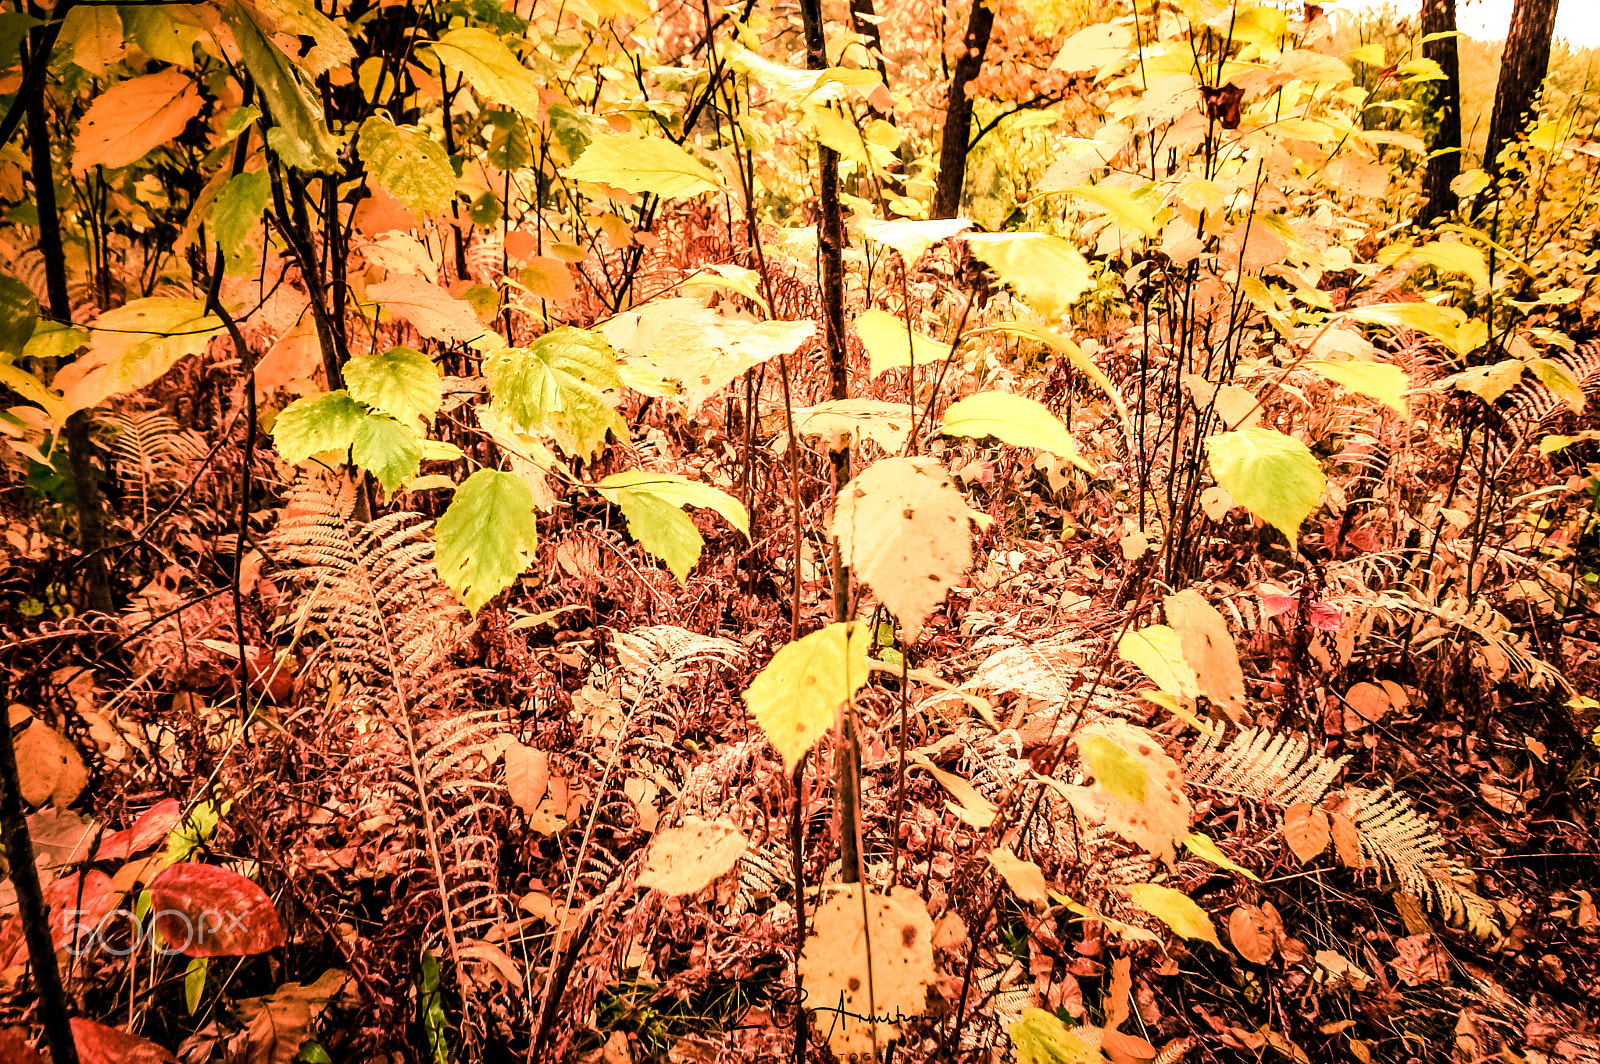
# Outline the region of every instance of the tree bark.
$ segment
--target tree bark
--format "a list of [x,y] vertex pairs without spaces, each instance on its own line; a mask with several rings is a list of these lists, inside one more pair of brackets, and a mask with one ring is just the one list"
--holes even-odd
[[1503,147],[1519,137],[1547,74],[1555,21],[1559,0],[1516,0],[1505,45],[1484,159],[1484,168],[1490,175],[1499,175],[1498,156]]
[[993,29],[994,13],[983,0],[973,0],[961,53],[952,72],[940,153],[940,162],[933,205],[929,216],[933,218],[953,218],[959,214],[969,146],[972,100],[967,90],[980,71]]
[[[1428,159],[1424,185],[1425,201],[1420,221],[1425,224],[1453,213],[1458,205],[1458,198],[1449,186],[1461,171],[1462,130],[1460,100],[1459,54],[1456,37],[1450,36],[1424,43],[1424,56],[1437,62],[1445,76],[1444,80],[1436,82],[1435,108],[1439,121],[1438,133],[1430,149],[1432,153]],[[1454,33],[1457,29],[1456,0],[1424,0],[1421,23],[1424,36]]]
[[[77,411],[69,417],[62,428],[73,485],[84,580],[84,606],[90,611],[109,612],[112,608],[107,560],[101,552],[105,538],[104,517],[98,467],[93,453],[88,411]],[[46,284],[45,310],[50,318],[67,325],[73,322],[61,231],[55,196],[55,173],[49,133],[44,78],[26,102],[31,171],[39,224],[38,247],[43,258]],[[45,32],[35,29],[28,63],[48,65],[50,56]]]

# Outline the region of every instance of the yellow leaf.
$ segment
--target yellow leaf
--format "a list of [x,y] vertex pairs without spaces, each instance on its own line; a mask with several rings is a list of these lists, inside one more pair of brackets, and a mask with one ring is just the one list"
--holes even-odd
[[1400,367],[1385,363],[1358,361],[1335,361],[1313,360],[1306,363],[1306,367],[1324,377],[1353,391],[1377,400],[1393,409],[1403,417],[1409,417],[1406,395],[1410,386],[1409,377]]
[[1188,896],[1177,890],[1151,883],[1133,884],[1129,889],[1133,901],[1182,937],[1207,941],[1220,950],[1224,948],[1218,938],[1214,924],[1204,910]]
[[927,617],[943,603],[946,592],[971,566],[970,508],[942,465],[934,458],[894,458],[878,460],[841,489],[830,529],[838,542],[846,565],[870,587],[882,603],[901,621],[907,640],[914,640]]
[[1189,589],[1163,599],[1167,617],[1178,635],[1183,658],[1194,671],[1199,691],[1235,721],[1242,720],[1247,708],[1244,681],[1237,647],[1222,615],[1195,590]]
[[1093,284],[1088,261],[1072,246],[1059,238],[1037,233],[1007,233],[1003,234],[969,234],[965,238],[974,255],[989,265],[1032,308],[1048,319],[1063,316]]
[[1151,212],[1141,204],[1127,190],[1080,184],[1068,186],[1059,190],[1078,199],[1086,200],[1098,207],[1124,229],[1151,237],[1158,235],[1159,228]]
[[756,719],[791,771],[808,749],[829,729],[840,706],[853,697],[868,677],[867,652],[873,640],[867,626],[857,622],[835,623],[783,646],[747,689],[744,697]]
[[921,366],[948,358],[953,353],[950,346],[914,330],[909,333],[903,320],[882,310],[870,309],[858,314],[853,325],[869,355],[871,376],[876,377],[888,368],[909,365]]
[[1190,832],[1186,838],[1185,845],[1192,853],[1217,866],[1240,874],[1253,881],[1259,881],[1258,875],[1227,857],[1213,839],[1201,832]]
[[734,822],[725,818],[709,820],[689,815],[680,825],[660,831],[652,842],[637,882],[642,887],[655,889],[670,895],[693,895],[732,869],[748,847],[748,841]]
[[1036,323],[1021,321],[1000,322],[990,328],[994,331],[1024,337],[1043,343],[1067,357],[1069,362],[1099,387],[1110,398],[1125,426],[1130,424],[1129,414],[1125,401],[1112,381],[1083,352],[1079,345],[1056,332]]
[[1150,625],[1142,629],[1125,633],[1119,641],[1118,650],[1122,657],[1140,667],[1161,690],[1178,698],[1194,699],[1200,695],[1197,676],[1183,653],[1181,638],[1176,630],[1165,625]]
[[174,139],[200,110],[203,100],[189,77],[180,70],[173,68],[121,82],[95,97],[80,122],[73,146],[72,173],[82,175],[98,164],[115,169],[136,162],[148,152]]
[[1048,900],[1048,889],[1043,873],[1038,865],[1020,858],[1009,848],[1002,846],[989,851],[988,859],[1019,899],[1030,902],[1043,902]]
[[137,390],[157,380],[182,358],[203,351],[212,337],[223,331],[221,321],[205,313],[202,301],[155,297],[133,301],[104,313],[91,323],[90,342],[85,353],[57,373],[51,385],[63,394],[69,412],[96,406],[113,396]]
[[862,234],[870,240],[887,245],[898,252],[907,266],[914,265],[924,252],[934,244],[955,236],[971,228],[972,222],[965,218],[920,221],[897,220],[893,221],[868,220],[861,223]]
[[1013,446],[1030,447],[1050,452],[1066,459],[1092,475],[1098,475],[1098,469],[1079,454],[1075,442],[1063,423],[1041,403],[1023,396],[1003,392],[980,392],[952,404],[946,411],[941,431],[946,435],[975,438],[993,437]]
[[[1190,829],[1191,805],[1183,790],[1181,770],[1146,730],[1115,720],[1102,720],[1085,727],[1076,736],[1080,752],[1096,750],[1097,741],[1120,750],[1120,758],[1098,757],[1090,766],[1098,777],[1093,791],[1099,796],[1105,826],[1171,864],[1175,857],[1176,844],[1185,838]],[[1134,801],[1126,787],[1142,773],[1142,797]],[[1107,768],[1114,765],[1115,777]]]
[[663,137],[651,137],[629,134],[602,134],[591,141],[577,161],[561,172],[576,181],[597,182],[634,193],[651,193],[668,197],[690,196],[720,190],[721,186],[716,174],[682,148]]
[[1477,395],[1487,403],[1492,403],[1518,384],[1527,365],[1519,359],[1506,359],[1491,365],[1475,367],[1454,376],[1451,380],[1455,388]]
[[1486,261],[1482,251],[1470,245],[1457,241],[1448,242],[1434,241],[1412,251],[1411,257],[1424,264],[1429,265],[1443,272],[1466,274],[1478,287],[1487,288],[1490,284],[1490,277]]
[[1559,363],[1549,359],[1540,358],[1529,361],[1528,367],[1539,380],[1558,397],[1568,404],[1574,414],[1581,413],[1586,405],[1586,398],[1583,388],[1567,369]]

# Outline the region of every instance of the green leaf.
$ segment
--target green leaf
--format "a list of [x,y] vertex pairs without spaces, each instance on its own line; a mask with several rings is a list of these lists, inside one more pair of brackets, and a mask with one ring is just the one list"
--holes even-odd
[[92,324],[88,351],[57,373],[51,385],[62,392],[70,411],[94,407],[113,396],[137,390],[157,380],[182,358],[202,352],[212,338],[223,330],[219,318],[206,314],[203,301],[155,297],[135,300],[100,315]]
[[301,84],[294,64],[272,41],[245,4],[233,1],[223,8],[223,19],[232,32],[245,66],[253,78],[272,122],[267,134],[268,143],[284,162],[297,169],[313,171],[331,171],[336,168],[339,145],[329,132],[320,102]]
[[354,441],[357,430],[369,415],[344,389],[295,400],[278,415],[272,431],[275,444],[282,458],[290,464],[297,464],[323,452],[348,450]]
[[716,174],[682,148],[663,137],[651,137],[628,134],[601,134],[594,138],[575,163],[563,169],[562,173],[573,180],[597,182],[635,193],[652,193],[665,197],[690,196],[719,190],[721,186]]
[[118,8],[125,36],[150,58],[181,67],[194,66],[194,46],[206,32],[199,23],[199,13],[187,5],[161,4],[157,5],[126,5]]
[[977,393],[953,404],[946,410],[941,431],[946,435],[975,438],[993,437],[1011,445],[1045,450],[1069,461],[1091,475],[1099,473],[1094,465],[1079,455],[1075,442],[1063,423],[1040,402],[1011,393],[991,391]]
[[444,147],[424,134],[400,127],[380,116],[373,116],[361,124],[358,142],[359,153],[367,163],[370,177],[409,210],[420,215],[435,215],[445,211],[455,194],[456,177]]
[[1178,890],[1150,883],[1132,884],[1129,889],[1133,901],[1182,937],[1207,941],[1220,950],[1224,949],[1219,940],[1213,923],[1205,911],[1189,897]]
[[783,646],[749,686],[744,697],[756,719],[790,771],[834,722],[837,710],[866,682],[868,671],[867,655],[873,639],[868,625],[855,622],[837,622]]
[[1199,696],[1198,677],[1183,653],[1181,636],[1176,630],[1166,625],[1150,625],[1141,629],[1124,633],[1117,646],[1120,656],[1138,666],[1164,692],[1176,698],[1194,699]]
[[888,368],[911,365],[921,366],[948,358],[953,353],[950,346],[919,332],[911,331],[908,344],[908,331],[904,321],[882,310],[870,309],[858,314],[854,323],[856,331],[869,355],[871,376],[875,377]]
[[1579,383],[1563,365],[1549,359],[1540,358],[1531,360],[1527,364],[1528,368],[1549,389],[1569,405],[1574,414],[1582,413],[1586,402],[1585,392]]
[[1411,257],[1442,272],[1465,274],[1479,287],[1489,288],[1491,280],[1483,251],[1460,241],[1449,242],[1435,241],[1411,251]]
[[366,413],[357,426],[352,441],[352,460],[375,477],[387,493],[393,493],[405,480],[419,473],[423,438],[414,426],[383,415]]
[[681,583],[698,561],[703,547],[703,537],[682,508],[690,505],[713,509],[749,537],[748,513],[738,501],[720,490],[675,474],[635,470],[611,475],[596,486],[601,495],[621,508],[627,521],[630,535],[649,552],[662,559]]
[[1215,478],[1236,502],[1284,533],[1292,549],[1297,549],[1299,526],[1319,504],[1326,481],[1319,463],[1304,442],[1274,430],[1257,427],[1212,435],[1205,440]]
[[1066,356],[1069,362],[1087,376],[1110,398],[1126,426],[1130,424],[1130,417],[1126,403],[1114,383],[1086,356],[1075,342],[1050,329],[1036,323],[1023,321],[1005,321],[990,327],[995,331],[1028,338],[1044,344]]
[[24,358],[63,361],[74,355],[90,341],[90,333],[87,329],[47,320],[40,320],[22,352]]
[[8,274],[0,273],[0,358],[14,358],[21,354],[34,334],[39,317],[39,304],[32,291],[20,280]]
[[184,979],[185,1004],[188,1013],[191,1017],[197,1012],[205,986],[209,963],[209,959],[205,957],[193,957],[189,962],[186,969]]
[[1004,234],[968,234],[966,239],[974,255],[985,262],[1033,309],[1047,318],[1062,317],[1092,285],[1091,271],[1087,260],[1069,244],[1059,238],[1037,233],[1008,233]]
[[494,407],[526,431],[547,433],[572,455],[588,459],[598,451],[609,431],[625,439],[628,427],[606,394],[620,392],[623,386],[611,345],[599,334],[568,326],[544,334],[529,347],[504,349],[491,355],[483,364]]
[[1312,360],[1306,363],[1306,367],[1327,379],[1358,393],[1377,400],[1393,409],[1403,417],[1409,417],[1406,395],[1410,386],[1409,376],[1399,367],[1391,364],[1355,360],[1343,361]]
[[1105,735],[1093,735],[1078,741],[1079,753],[1097,781],[1114,796],[1133,803],[1144,804],[1149,775],[1143,764]]
[[538,542],[532,491],[519,475],[495,470],[479,469],[457,488],[451,503],[436,525],[436,565],[441,579],[473,613],[516,580],[530,565]]
[[1238,864],[1224,854],[1213,839],[1201,832],[1190,832],[1185,841],[1186,848],[1199,857],[1221,868],[1236,872],[1253,881],[1260,882],[1260,877],[1250,870]]
[[1081,200],[1086,200],[1098,207],[1126,231],[1139,233],[1152,238],[1160,232],[1152,213],[1142,205],[1127,190],[1079,184],[1067,186],[1059,190]]
[[217,196],[211,217],[215,238],[225,257],[227,273],[234,274],[248,271],[254,260],[244,256],[246,241],[260,222],[271,193],[269,172],[263,169],[237,174],[229,179]]
[[1009,1034],[1015,1050],[1017,1064],[1101,1064],[1106,1059],[1097,1046],[1087,1041],[1052,1012],[1036,1008],[1022,1010],[1020,1019],[1009,1026]]
[[0,362],[0,384],[9,388],[27,401],[34,403],[46,411],[54,423],[62,424],[70,413],[62,397],[45,385],[43,381],[16,365],[6,362]]
[[531,121],[540,122],[541,110],[536,77],[498,35],[483,27],[465,27],[449,31],[433,44],[432,51],[446,68],[465,76],[480,95],[491,101],[512,109]]
[[419,418],[431,419],[441,403],[441,371],[430,357],[409,347],[397,346],[380,355],[368,355],[351,358],[342,370],[347,390],[355,399],[408,424]]

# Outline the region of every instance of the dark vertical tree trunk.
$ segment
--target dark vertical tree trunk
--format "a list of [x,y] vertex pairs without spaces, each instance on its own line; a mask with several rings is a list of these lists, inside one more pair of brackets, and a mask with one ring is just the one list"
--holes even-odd
[[1516,0],[1504,50],[1484,160],[1484,169],[1493,176],[1499,173],[1497,156],[1504,146],[1518,138],[1527,120],[1527,113],[1534,104],[1548,69],[1554,26],[1559,0]]
[[[62,429],[73,483],[84,579],[84,605],[91,611],[109,612],[112,608],[107,561],[100,551],[104,544],[104,520],[98,470],[92,448],[88,411],[78,411],[70,416]],[[45,80],[40,80],[38,89],[26,101],[31,170],[39,225],[39,249],[44,261],[46,284],[46,312],[53,320],[70,324],[72,317],[59,215],[55,198],[55,173],[52,158],[45,93]],[[29,63],[49,63],[43,34],[35,30],[34,50]]]
[[[1425,200],[1421,220],[1424,224],[1452,213],[1457,208],[1458,198],[1450,189],[1450,184],[1460,172],[1462,137],[1460,96],[1459,55],[1456,36],[1447,36],[1424,43],[1424,56],[1437,62],[1446,79],[1434,83],[1436,90],[1434,104],[1439,122],[1438,134],[1429,149],[1434,153],[1428,160],[1425,178]],[[1434,34],[1453,34],[1456,30],[1456,0],[1424,0],[1421,25],[1425,37]]]
[[973,0],[961,53],[952,72],[940,153],[940,162],[933,205],[930,214],[931,218],[953,218],[959,214],[969,147],[972,101],[967,89],[980,71],[993,29],[994,14],[982,0]]

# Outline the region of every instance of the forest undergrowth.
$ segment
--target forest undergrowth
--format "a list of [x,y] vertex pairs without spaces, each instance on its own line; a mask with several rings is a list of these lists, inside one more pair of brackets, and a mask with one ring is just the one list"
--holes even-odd
[[[1416,221],[1436,67],[1403,32],[1358,40],[1314,6],[1192,0],[1084,13],[1059,4],[996,5],[978,78],[963,218],[930,218],[949,69],[980,20],[941,5],[690,8],[617,0],[546,9],[473,3],[379,6],[227,3],[5,12],[13,110],[34,85],[24,139],[0,145],[0,307],[4,669],[19,792],[8,796],[0,956],[0,1058],[36,1062],[64,1037],[84,1062],[949,1060],[1600,1062],[1600,636],[1600,420],[1594,192],[1600,157],[1582,92],[1539,114],[1491,173],[1464,164],[1451,214]],[[16,877],[22,817],[39,887]]]

